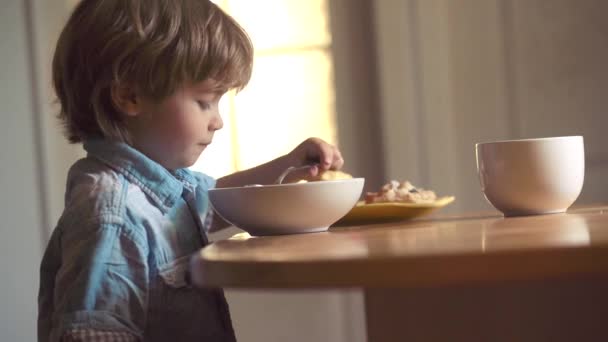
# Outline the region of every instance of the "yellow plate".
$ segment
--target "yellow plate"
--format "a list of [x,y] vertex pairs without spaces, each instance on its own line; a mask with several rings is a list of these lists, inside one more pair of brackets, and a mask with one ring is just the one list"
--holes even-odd
[[409,219],[429,214],[434,211],[447,205],[454,201],[456,197],[450,196],[442,197],[431,203],[407,203],[399,202],[377,203],[367,204],[363,201],[358,202],[347,214],[333,225],[337,226],[376,223],[397,221]]

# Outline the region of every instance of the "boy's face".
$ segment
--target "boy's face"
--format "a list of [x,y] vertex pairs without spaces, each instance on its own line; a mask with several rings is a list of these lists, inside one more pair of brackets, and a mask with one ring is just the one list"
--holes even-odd
[[188,167],[194,164],[202,152],[212,141],[214,132],[222,128],[223,123],[218,110],[219,101],[225,91],[214,89],[211,82],[207,81],[196,84],[187,84],[160,102],[147,98],[141,97],[137,98],[138,115],[131,118],[130,131],[134,147],[169,170]]

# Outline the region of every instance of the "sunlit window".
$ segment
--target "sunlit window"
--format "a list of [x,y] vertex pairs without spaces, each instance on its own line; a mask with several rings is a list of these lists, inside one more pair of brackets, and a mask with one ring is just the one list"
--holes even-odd
[[307,137],[316,136],[336,144],[336,134],[333,71],[327,0],[216,0],[217,4],[234,17],[250,35],[256,51],[252,79],[248,86],[238,94],[229,93],[221,100],[220,107],[225,124],[224,128],[216,133],[213,143],[192,168],[217,177],[265,162],[288,152]]

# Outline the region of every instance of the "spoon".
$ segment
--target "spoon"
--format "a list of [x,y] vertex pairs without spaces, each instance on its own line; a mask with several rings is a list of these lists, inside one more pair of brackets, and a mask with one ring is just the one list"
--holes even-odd
[[[305,165],[296,167],[292,166],[284,170],[274,182],[273,184],[282,184],[282,183],[284,179],[288,174],[292,172],[297,171],[308,169],[319,165],[317,164],[311,164],[309,165]],[[245,185],[245,187],[260,187],[264,185],[259,184],[247,184],[249,185]]]
[[311,165],[306,165],[297,167],[291,166],[284,170],[275,181],[274,184],[282,184],[282,183],[284,179],[289,173],[302,170],[309,169],[313,167],[318,166],[318,164],[309,164]]

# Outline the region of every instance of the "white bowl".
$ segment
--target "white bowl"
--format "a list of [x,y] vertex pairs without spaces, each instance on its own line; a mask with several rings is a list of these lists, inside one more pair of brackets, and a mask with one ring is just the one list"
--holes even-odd
[[210,189],[209,194],[210,202],[215,210],[223,219],[255,236],[318,232],[327,230],[329,226],[338,220],[352,209],[359,199],[363,190],[364,178],[350,179],[302,183]]
[[545,138],[501,141],[476,144],[477,167],[483,193],[488,201],[506,216],[511,216],[556,213],[565,211],[572,205],[579,195],[583,187],[585,167],[583,136]]

